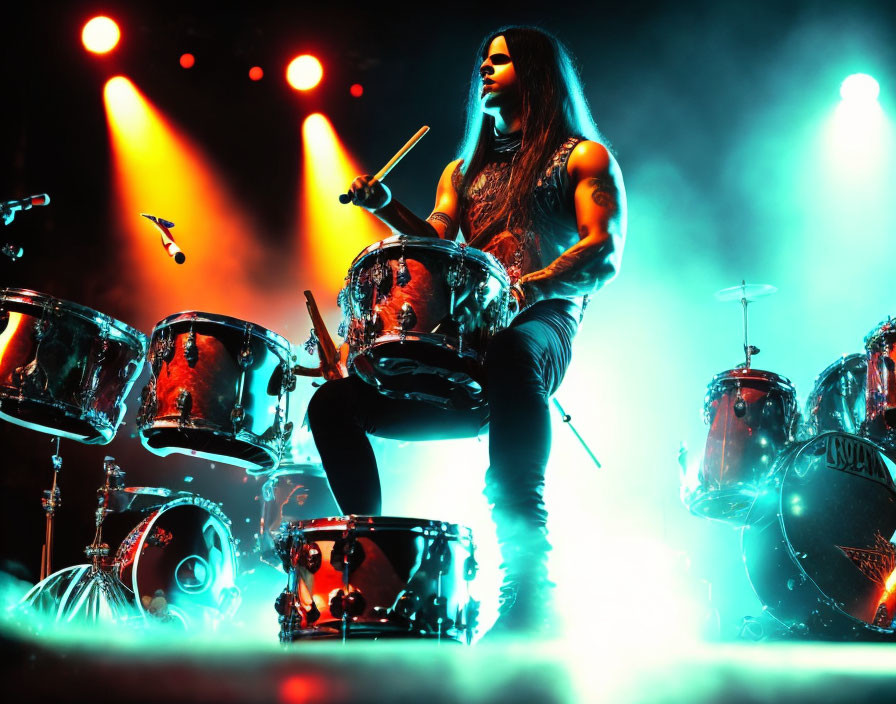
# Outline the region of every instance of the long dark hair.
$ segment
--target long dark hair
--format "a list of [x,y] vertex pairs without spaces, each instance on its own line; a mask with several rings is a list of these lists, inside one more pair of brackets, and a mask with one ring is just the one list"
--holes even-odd
[[495,31],[484,39],[478,52],[467,103],[465,135],[458,156],[463,159],[462,193],[466,192],[470,184],[485,165],[494,134],[494,118],[482,112],[480,106],[481,77],[479,71],[481,63],[487,56],[489,45],[497,36],[504,35],[520,85],[521,101],[522,145],[515,159],[510,181],[507,185],[507,195],[487,230],[503,228],[506,222],[526,227],[530,221],[530,199],[538,171],[546,166],[546,162],[568,137],[575,136],[605,143],[592,118],[573,59],[562,43],[554,36],[538,28],[523,26],[508,26]]

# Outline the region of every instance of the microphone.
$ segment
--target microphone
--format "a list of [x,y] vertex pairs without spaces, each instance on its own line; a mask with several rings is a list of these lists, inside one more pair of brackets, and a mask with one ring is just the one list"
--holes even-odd
[[170,228],[174,227],[175,223],[157,217],[146,213],[139,214],[151,221],[158,229],[161,235],[161,242],[167,254],[174,259],[177,264],[183,264],[186,258],[185,255],[175,242],[170,232]]
[[13,220],[16,212],[28,210],[35,206],[45,206],[49,204],[51,198],[46,194],[40,194],[17,200],[11,200],[0,204],[0,215],[2,215],[5,225],[9,225]]

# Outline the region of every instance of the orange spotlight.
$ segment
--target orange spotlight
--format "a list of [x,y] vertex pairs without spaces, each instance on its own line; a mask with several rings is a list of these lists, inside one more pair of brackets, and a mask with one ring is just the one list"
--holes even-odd
[[307,91],[317,86],[320,82],[323,76],[323,68],[319,60],[313,56],[305,54],[294,58],[289,64],[286,71],[286,77],[289,84],[295,89],[301,91]]
[[254,81],[258,81],[262,79],[264,74],[262,68],[258,66],[253,66],[248,73],[250,80]]
[[195,64],[195,57],[190,53],[185,53],[180,56],[179,62],[182,68],[187,69],[192,68]]
[[[114,195],[111,199],[121,238],[120,263],[127,282],[126,295],[137,302],[134,324],[147,332],[162,318],[180,310],[199,310],[228,315],[282,331],[280,317],[289,306],[299,310],[298,296],[281,296],[288,283],[278,272],[277,262],[282,261],[282,251],[268,257],[252,234],[259,229],[239,206],[240,198],[228,189],[204,154],[148,101],[126,77],[118,76],[107,81],[104,94],[113,161]],[[158,232],[139,215],[144,211],[175,222],[177,241],[187,257],[184,267],[177,266],[160,245]]]
[[364,92],[363,85],[356,83],[350,86],[350,93],[352,97],[358,98],[362,96]]
[[120,39],[120,31],[116,22],[107,16],[97,16],[88,21],[82,29],[82,42],[87,50],[93,53],[100,54],[107,53],[116,47]]
[[303,160],[300,237],[301,260],[308,262],[309,268],[304,273],[313,283],[317,300],[326,302],[335,300],[335,295],[342,286],[344,277],[353,259],[363,248],[390,235],[390,229],[369,213],[355,206],[341,204],[337,197],[346,191],[354,177],[367,171],[356,164],[338,137],[330,121],[323,114],[317,113],[307,117],[302,125]]

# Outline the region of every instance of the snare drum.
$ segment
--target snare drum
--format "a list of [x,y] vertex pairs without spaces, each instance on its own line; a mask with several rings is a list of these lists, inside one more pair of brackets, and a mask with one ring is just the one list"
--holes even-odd
[[867,356],[867,379],[865,431],[868,436],[889,451],[896,451],[896,317],[891,317],[881,323],[865,337],[865,345]]
[[278,535],[278,551],[288,575],[287,585],[275,604],[281,625],[280,640],[286,642],[307,638],[349,637],[356,638],[407,637],[441,639],[467,643],[471,642],[476,623],[478,603],[470,597],[469,586],[477,571],[471,531],[458,525],[408,518],[350,516],[294,522]]
[[163,456],[176,452],[240,466],[251,472],[266,472],[277,466],[293,426],[288,420],[288,393],[296,384],[290,363],[290,345],[284,338],[258,325],[230,317],[197,312],[185,312],[167,317],[154,328],[148,355],[152,374],[149,382],[143,390],[137,421],[143,446],[155,454]]
[[708,386],[704,404],[704,420],[709,426],[703,461],[699,468],[696,484],[683,493],[683,499],[691,512],[710,518],[741,523],[756,495],[759,481],[768,473],[781,449],[793,439],[794,426],[797,418],[795,390],[787,379],[771,372],[754,369],[737,368],[717,374]]
[[866,409],[866,384],[867,364],[866,355],[857,353],[843,356],[824,370],[817,378],[813,389],[806,402],[804,422],[806,434],[812,436],[827,431],[842,431],[855,434],[859,433],[865,419]]
[[124,400],[141,371],[147,348],[146,336],[127,325],[95,310],[29,290],[7,288],[0,291],[0,417],[21,426],[90,444],[108,444],[113,438],[126,410]]
[[338,301],[344,316],[339,332],[349,344],[348,369],[389,397],[421,400],[445,407],[466,409],[483,406],[482,375],[486,347],[492,336],[510,322],[510,281],[504,268],[492,255],[446,240],[395,236],[366,248],[354,259]]

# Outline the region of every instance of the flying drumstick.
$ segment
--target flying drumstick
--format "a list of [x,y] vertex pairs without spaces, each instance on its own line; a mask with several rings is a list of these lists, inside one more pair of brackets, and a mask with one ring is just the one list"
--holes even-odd
[[[382,181],[400,161],[416,144],[429,130],[429,126],[423,125],[416,133],[387,163],[381,170],[374,175],[372,181],[377,182]],[[339,196],[340,203],[346,204],[351,202],[351,193],[346,193]]]

